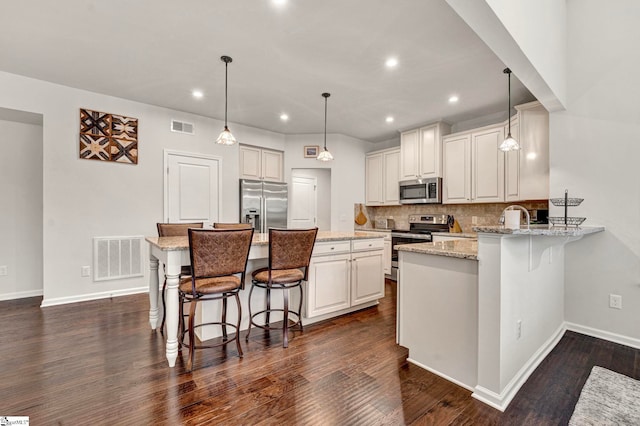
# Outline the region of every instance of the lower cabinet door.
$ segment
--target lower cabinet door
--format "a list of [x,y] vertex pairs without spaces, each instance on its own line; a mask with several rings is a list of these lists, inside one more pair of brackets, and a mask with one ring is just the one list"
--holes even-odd
[[352,259],[351,302],[352,306],[379,299],[384,297],[384,250],[371,251],[352,253]]
[[345,309],[351,307],[350,298],[350,290],[351,254],[347,254],[312,257],[309,267],[309,272],[306,299],[306,316],[309,318]]

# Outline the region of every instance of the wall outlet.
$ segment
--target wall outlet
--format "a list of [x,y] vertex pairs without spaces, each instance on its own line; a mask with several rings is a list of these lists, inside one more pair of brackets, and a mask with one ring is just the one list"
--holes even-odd
[[473,225],[477,225],[477,216],[472,216],[472,223]]
[[8,267],[7,265],[3,265],[1,266],[0,267],[0,276],[7,276],[8,274]]
[[519,339],[521,338],[522,334],[522,322],[521,320],[517,320],[516,325],[516,338]]
[[91,267],[89,266],[82,266],[81,269],[81,276],[84,277],[89,277],[91,273]]
[[615,309],[622,309],[622,296],[620,295],[610,294],[609,297],[609,307]]

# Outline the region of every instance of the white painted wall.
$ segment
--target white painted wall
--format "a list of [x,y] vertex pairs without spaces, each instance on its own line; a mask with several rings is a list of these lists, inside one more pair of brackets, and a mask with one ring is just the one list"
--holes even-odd
[[331,169],[323,168],[310,168],[308,169],[291,169],[292,176],[311,177],[316,179],[317,190],[316,191],[317,200],[316,204],[317,208],[317,227],[322,231],[331,231]]
[[[223,157],[223,175],[221,220],[230,222],[238,219],[238,147],[217,146],[214,141],[224,124],[220,121],[170,110],[0,72],[0,85],[3,89],[0,107],[42,114],[44,118],[43,134],[43,206],[42,210],[43,236],[43,271],[44,305],[143,291],[147,288],[148,273],[142,278],[97,282],[80,276],[81,265],[92,265],[92,236],[156,235],[155,223],[162,220],[163,198],[163,149],[169,149],[210,154]],[[134,166],[78,159],[78,150],[79,108],[87,108],[139,118],[139,164]],[[286,141],[283,135],[231,123],[231,129],[240,142],[284,150]],[[194,123],[196,135],[192,136],[169,132],[170,119],[178,119]],[[353,201],[349,200],[344,209],[350,211]],[[23,253],[28,256],[38,253]]]
[[[596,0],[569,0],[568,5],[568,89],[569,99],[567,111],[550,114],[550,187],[552,196],[561,196],[566,188],[572,196],[585,198],[583,205],[569,210],[569,215],[588,217],[587,223],[604,225],[607,232],[587,237],[588,243],[568,245],[566,256],[566,321],[591,328],[590,333],[614,339],[619,335],[631,337],[640,348],[640,166],[640,84],[640,57],[635,53],[640,35],[640,3],[633,0],[622,0],[604,3]],[[608,307],[610,293],[623,295],[623,310],[615,310]],[[561,214],[560,209],[552,208],[551,214]]]
[[43,257],[42,253],[43,231],[43,211],[42,207],[43,191],[43,171],[42,167],[43,155],[43,129],[42,125],[3,120],[0,113],[0,146],[2,153],[0,157],[0,194],[1,198],[0,219],[0,265],[7,267],[8,275],[0,277],[0,300],[41,295],[43,287]]
[[564,0],[522,0],[518,1],[502,0],[445,0],[453,9],[513,72],[513,73],[545,107],[549,111],[557,111],[566,107],[566,75],[565,71],[566,41],[566,8]]
[[312,158],[304,158],[303,153],[304,146],[309,145],[323,146],[323,134],[305,134],[303,135],[287,135],[285,153],[285,174],[287,183],[291,183],[291,169],[306,168],[331,168],[331,231],[354,231],[354,222],[353,203],[364,203],[365,153],[369,151],[374,144],[339,134],[327,134],[327,146],[335,160],[324,163]]
[[525,0],[521,1],[505,0],[485,0],[522,50],[549,87],[563,103],[566,102],[566,68],[567,48],[566,25],[567,20],[566,7],[566,1],[560,0]]

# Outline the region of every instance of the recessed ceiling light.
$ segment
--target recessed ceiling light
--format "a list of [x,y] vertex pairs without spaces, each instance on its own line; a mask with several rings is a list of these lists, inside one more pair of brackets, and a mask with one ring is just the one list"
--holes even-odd
[[202,91],[198,90],[193,90],[192,92],[192,96],[197,99],[199,99],[203,98],[204,95]]
[[386,117],[385,121],[388,123],[390,123],[394,122],[394,118],[391,116],[387,116],[389,117]]
[[276,5],[277,6],[282,6],[286,4],[287,2],[287,0],[272,0],[272,4]]
[[281,120],[284,121],[288,121],[289,117],[287,114],[281,114],[280,117]]
[[448,101],[450,102],[448,103],[454,103],[458,102],[459,98],[458,96],[454,95],[450,97]]
[[385,65],[389,68],[393,68],[397,66],[398,64],[398,60],[399,59],[391,57],[393,58],[388,58],[385,63]]

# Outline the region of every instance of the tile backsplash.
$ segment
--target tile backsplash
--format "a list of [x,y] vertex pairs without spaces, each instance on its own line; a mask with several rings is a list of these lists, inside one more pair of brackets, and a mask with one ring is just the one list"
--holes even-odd
[[[367,218],[367,222],[361,226],[354,223],[354,230],[373,229],[376,219],[385,219],[390,218],[394,220],[396,229],[409,229],[408,216],[412,214],[446,214],[453,215],[458,222],[463,232],[472,232],[472,226],[487,226],[498,225],[499,218],[503,210],[510,205],[517,204],[529,210],[538,209],[548,209],[548,200],[535,200],[515,203],[489,203],[467,204],[425,204],[394,206],[366,206],[362,204],[354,204],[354,221],[361,208]],[[476,224],[473,223],[474,217]]]

